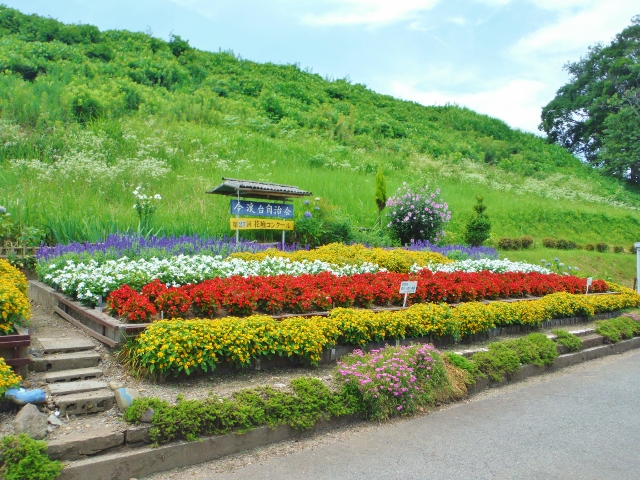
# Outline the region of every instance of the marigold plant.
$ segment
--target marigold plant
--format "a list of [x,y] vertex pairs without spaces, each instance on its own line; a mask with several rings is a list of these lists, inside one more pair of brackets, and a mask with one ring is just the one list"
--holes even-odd
[[8,334],[14,331],[14,323],[20,323],[24,324],[30,317],[30,304],[26,295],[14,284],[12,280],[4,277],[0,277],[0,335]]
[[268,257],[280,257],[287,258],[293,261],[311,261],[318,260],[336,265],[356,265],[366,263],[372,263],[391,272],[408,273],[413,265],[426,266],[432,264],[442,264],[454,261],[438,253],[427,251],[417,251],[398,249],[368,248],[360,244],[346,245],[339,243],[331,243],[309,251],[303,250],[292,252],[284,252],[274,249],[270,249],[263,252],[253,253],[245,252],[232,254],[230,258],[240,258],[244,260],[262,260]]
[[13,266],[7,261],[3,259],[0,259],[0,279],[4,279],[8,281],[13,283],[24,295],[28,295],[28,282],[26,276],[19,270]]
[[618,310],[640,305],[640,295],[622,286],[623,292],[617,295],[605,295],[591,296],[556,293],[537,300],[508,303],[494,302],[489,304],[471,302],[454,307],[443,304],[419,304],[402,311],[375,313],[371,311],[345,308],[333,309],[328,317],[290,318],[280,321],[267,316],[256,315],[244,318],[230,317],[215,320],[201,319],[156,321],[134,340],[127,354],[130,363],[160,374],[191,373],[196,370],[211,371],[220,363],[229,363],[241,366],[261,357],[281,356],[302,358],[315,365],[320,361],[324,349],[338,344],[363,345],[369,342],[430,336],[434,338],[449,335],[456,338],[483,332],[500,325],[538,325],[544,320]]
[[3,397],[5,392],[10,388],[14,388],[18,386],[22,379],[19,375],[15,374],[13,370],[5,363],[4,358],[0,357],[0,397]]

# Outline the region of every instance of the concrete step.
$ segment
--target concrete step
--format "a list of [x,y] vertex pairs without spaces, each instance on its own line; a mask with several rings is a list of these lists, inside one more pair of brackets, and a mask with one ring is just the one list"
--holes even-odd
[[101,412],[111,409],[116,401],[112,390],[105,389],[96,391],[57,396],[53,398],[55,404],[60,411],[60,415],[85,414]]
[[58,372],[50,372],[45,375],[45,380],[47,383],[54,384],[60,382],[71,382],[84,380],[101,377],[103,373],[101,369],[93,367],[94,368],[84,368],[60,371]]
[[602,336],[595,334],[590,334],[592,335],[581,336],[580,338],[582,339],[583,343],[583,349],[586,349],[598,346],[604,344],[604,339]]
[[84,338],[42,338],[38,337],[37,339],[42,347],[42,355],[48,355],[58,353],[67,353],[90,350],[94,350],[95,346],[91,340]]
[[82,351],[84,352],[61,353],[39,357],[30,356],[30,361],[29,365],[32,370],[38,372],[60,371],[73,369],[94,367],[99,363],[101,356],[98,352],[92,351]]
[[77,381],[48,384],[48,389],[51,395],[66,395],[86,392],[95,391],[103,389],[108,389],[108,386],[105,382],[93,380],[85,380],[81,381]]
[[579,329],[569,330],[569,333],[571,333],[577,336],[581,337],[588,336],[594,334],[594,329],[592,328],[586,328],[584,329]]

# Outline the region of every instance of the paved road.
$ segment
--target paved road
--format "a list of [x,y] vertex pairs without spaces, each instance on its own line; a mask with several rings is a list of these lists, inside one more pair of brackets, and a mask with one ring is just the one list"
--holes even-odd
[[427,416],[380,426],[331,444],[259,461],[234,471],[208,476],[208,480],[229,479],[457,479],[640,479],[640,352],[634,351],[603,362],[586,363],[570,375],[551,376],[548,380],[498,390],[482,399],[454,406]]

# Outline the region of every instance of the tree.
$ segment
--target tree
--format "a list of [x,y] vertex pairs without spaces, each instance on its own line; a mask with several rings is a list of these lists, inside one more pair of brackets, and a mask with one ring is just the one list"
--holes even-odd
[[480,245],[489,238],[491,227],[488,216],[484,213],[487,207],[483,204],[483,196],[476,196],[476,205],[472,206],[476,214],[467,223],[464,236],[465,238],[465,242],[475,247]]
[[602,169],[603,173],[626,179],[635,184],[640,184],[640,158],[637,154],[637,130],[640,119],[639,97],[640,81],[640,15],[632,18],[632,24],[617,35],[610,45],[604,46],[600,44],[590,47],[587,56],[574,63],[569,63],[564,67],[570,76],[570,81],[558,90],[555,98],[543,108],[540,129],[546,132],[549,140],[582,157],[594,166]]
[[386,181],[383,174],[381,166],[379,166],[376,176],[375,199],[379,211],[378,218],[378,222],[381,227],[382,224],[382,212],[386,206],[387,199],[386,186]]

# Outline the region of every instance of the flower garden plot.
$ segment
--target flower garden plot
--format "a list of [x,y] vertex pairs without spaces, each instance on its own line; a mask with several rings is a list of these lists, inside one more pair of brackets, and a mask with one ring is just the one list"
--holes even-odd
[[[204,255],[180,255],[168,258],[145,258],[131,259],[124,257],[117,260],[93,259],[79,261],[64,257],[41,263],[38,267],[38,273],[42,281],[86,305],[95,305],[109,293],[126,284],[137,290],[154,279],[173,286],[198,283],[208,279],[238,275],[243,276],[260,276],[313,274],[328,271],[340,276],[385,270],[408,273],[411,268],[453,262],[441,254],[425,251],[370,249],[360,245],[331,244],[306,253],[305,257],[288,258],[283,252],[274,251],[278,257],[255,254],[258,258],[241,258]],[[303,255],[304,251],[296,251],[293,255]]]
[[[402,305],[403,297],[397,292],[401,281],[413,280],[418,282],[417,292],[411,297],[412,303],[453,303],[544,295],[559,292],[577,294],[586,292],[586,279],[550,274],[512,272],[502,273],[432,272],[426,269],[412,275],[387,272],[338,276],[326,272],[315,275],[305,274],[297,276],[245,277],[236,276],[210,280],[194,285],[170,287],[157,280],[143,286],[140,293],[126,285],[111,293],[107,300],[107,308],[119,317],[132,322],[145,322],[158,317],[159,312],[165,318],[194,316],[208,318],[218,316],[222,308],[225,313],[243,316],[260,313],[273,315],[283,313],[305,313],[331,310],[340,307],[355,307],[369,308],[374,305],[384,307]],[[597,280],[590,286],[593,294],[608,291],[606,282]]]
[[327,317],[289,318],[279,321],[267,316],[256,315],[244,318],[230,317],[215,320],[203,319],[174,319],[155,322],[128,344],[123,356],[131,365],[142,371],[165,375],[211,371],[221,364],[247,366],[254,360],[276,356],[298,358],[311,364],[318,364],[325,349],[338,345],[363,346],[370,342],[381,342],[399,339],[424,337],[437,338],[445,336],[460,338],[489,330],[499,325],[526,325],[534,327],[549,319],[592,315],[639,306],[640,296],[628,288],[611,285],[620,294],[585,296],[561,292],[548,295],[538,300],[511,303],[495,302],[488,304],[469,302],[456,307],[432,304],[417,304],[403,311],[375,313],[369,310],[334,308]]

